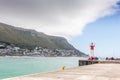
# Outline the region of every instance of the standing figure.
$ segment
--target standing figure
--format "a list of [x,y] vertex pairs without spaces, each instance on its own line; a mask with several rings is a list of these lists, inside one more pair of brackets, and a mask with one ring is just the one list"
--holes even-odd
[[90,49],[90,57],[94,57],[94,49],[95,45],[92,43],[91,42]]

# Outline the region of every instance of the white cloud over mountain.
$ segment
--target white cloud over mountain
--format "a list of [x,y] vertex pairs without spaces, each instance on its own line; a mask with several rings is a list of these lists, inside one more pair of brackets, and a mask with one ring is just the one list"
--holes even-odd
[[0,22],[4,22],[9,24],[12,25],[30,29],[34,29],[40,32],[43,32],[52,35],[54,35],[66,37],[68,38],[74,36],[83,34],[82,33],[82,31],[87,24],[93,22],[98,19],[105,16],[113,14],[118,10],[118,7],[117,2],[119,2],[120,0],[0,0]]

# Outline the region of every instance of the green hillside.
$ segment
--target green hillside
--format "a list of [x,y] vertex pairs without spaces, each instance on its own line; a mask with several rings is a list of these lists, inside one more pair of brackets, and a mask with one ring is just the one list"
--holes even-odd
[[48,48],[52,48],[65,49],[74,49],[74,47],[67,42],[67,40],[61,37],[49,36],[43,33],[38,32],[34,30],[31,30],[20,28],[15,27],[1,23],[0,24],[0,41],[5,42],[16,44],[17,46],[29,48],[34,48],[35,46],[39,46]]

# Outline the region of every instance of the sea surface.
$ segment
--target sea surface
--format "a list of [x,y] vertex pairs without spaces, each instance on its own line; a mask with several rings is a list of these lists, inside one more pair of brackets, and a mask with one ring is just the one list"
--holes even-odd
[[78,60],[82,60],[87,58],[73,57],[26,57],[28,56],[24,57],[26,56],[22,57],[16,57],[18,56],[14,57],[7,56],[5,57],[0,57],[0,79],[10,78],[13,77],[26,75],[38,73],[47,72],[59,70],[61,70],[62,66],[65,66],[66,68],[77,67],[78,65]]

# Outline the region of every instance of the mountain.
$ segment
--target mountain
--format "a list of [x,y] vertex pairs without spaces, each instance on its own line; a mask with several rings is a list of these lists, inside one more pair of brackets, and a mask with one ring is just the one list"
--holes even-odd
[[81,55],[83,55],[85,54],[75,49],[72,45],[68,43],[66,39],[62,37],[50,36],[40,32],[35,31],[35,30],[20,28],[9,25],[2,23],[0,23],[0,42],[10,43],[15,44],[15,45],[20,47],[23,48],[33,49],[34,48],[37,46],[43,47],[44,48],[55,49],[59,49],[72,50],[76,50],[77,53]]

